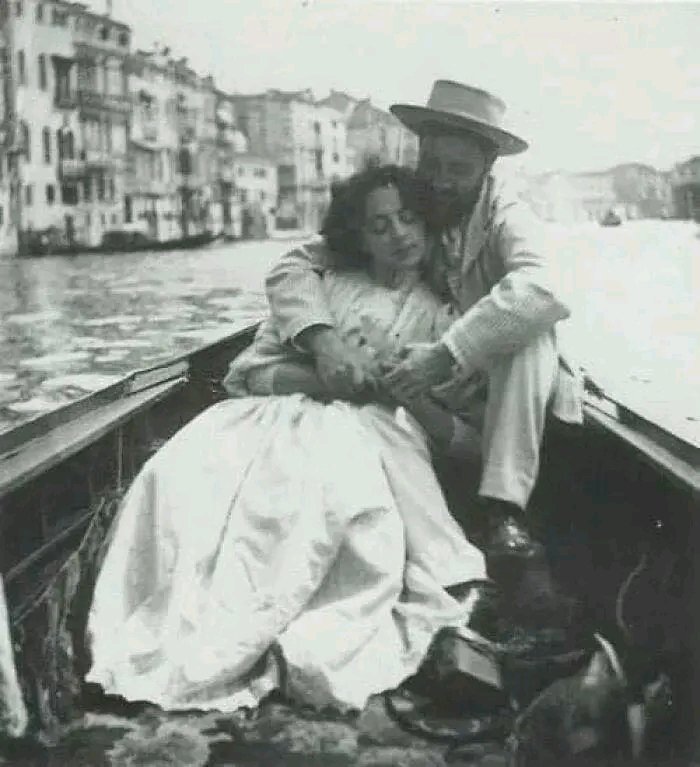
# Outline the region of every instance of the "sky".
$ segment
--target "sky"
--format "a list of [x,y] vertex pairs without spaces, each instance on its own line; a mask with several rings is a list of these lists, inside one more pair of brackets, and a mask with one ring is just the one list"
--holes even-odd
[[[490,90],[507,101],[509,126],[530,141],[531,149],[517,160],[526,170],[600,170],[620,162],[644,162],[664,170],[700,151],[700,3],[571,2],[468,2],[461,0],[123,0],[112,0],[113,16],[133,26],[135,47],[151,47],[155,41],[169,46],[176,57],[185,56],[200,74],[213,74],[220,89],[243,93],[257,92],[273,87],[292,90],[310,87],[320,99],[332,88],[368,98],[384,109],[394,102],[425,104],[435,78],[453,79]],[[91,0],[93,9],[104,12],[108,0]]]

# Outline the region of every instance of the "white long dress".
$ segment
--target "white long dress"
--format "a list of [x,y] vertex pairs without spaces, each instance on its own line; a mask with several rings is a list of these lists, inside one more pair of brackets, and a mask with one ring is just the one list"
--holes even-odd
[[[361,708],[371,694],[395,687],[417,670],[437,630],[466,620],[465,609],[449,596],[442,586],[486,576],[482,554],[468,542],[450,515],[432,469],[425,434],[403,409],[338,402],[323,404],[299,395],[233,398],[213,406],[181,430],[144,466],[125,497],[96,587],[88,627],[94,661],[87,680],[130,700],[148,700],[170,709],[215,708],[224,711],[253,705],[278,684],[278,667],[265,652],[275,642],[286,662],[289,693],[311,704]],[[397,345],[433,338],[442,309],[424,288],[388,292],[359,274],[326,276],[330,302],[341,330],[350,335],[362,328]]]

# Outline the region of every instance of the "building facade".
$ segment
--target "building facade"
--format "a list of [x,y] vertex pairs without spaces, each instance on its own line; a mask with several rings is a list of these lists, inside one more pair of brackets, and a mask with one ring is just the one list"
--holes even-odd
[[700,156],[695,156],[675,166],[670,175],[670,181],[674,206],[674,213],[679,218],[700,221]]
[[643,164],[623,164],[604,171],[583,173],[552,172],[532,176],[527,179],[527,197],[543,219],[567,223],[589,221],[600,221],[611,210],[622,219],[667,218],[672,216],[674,208],[670,175]]
[[130,49],[131,35],[129,27],[108,17],[90,12],[85,5],[54,0],[22,0],[2,3],[6,98],[3,120],[5,141],[2,154],[3,175],[10,214],[1,232],[4,249],[16,248],[18,241],[31,239],[37,233],[46,231],[64,243],[98,244],[104,231],[121,225],[130,102],[124,65]]
[[241,219],[240,236],[246,239],[258,239],[268,236],[275,227],[278,201],[278,190],[277,167],[272,159],[248,153],[237,153],[233,161],[235,185],[241,208]]
[[370,164],[380,164],[389,163],[411,167],[416,167],[418,154],[418,137],[391,114],[373,105],[369,99],[363,99],[357,103],[347,120],[348,143],[354,154],[355,171]]
[[175,82],[167,56],[157,51],[138,51],[129,59],[129,86],[132,102],[126,181],[123,203],[125,225],[140,230],[153,240],[164,241],[180,237],[180,211],[176,172],[179,143],[175,113]]
[[241,237],[243,228],[243,201],[237,185],[237,177],[236,158],[247,153],[249,143],[237,128],[234,102],[230,96],[218,90],[216,111],[217,131],[217,164],[218,182],[217,198],[221,208],[221,232],[228,237]]
[[316,231],[320,226],[329,202],[331,183],[348,174],[346,129],[341,113],[327,105],[317,103],[310,90],[290,92],[270,90],[262,94],[233,96],[239,127],[249,141],[250,152],[255,156],[269,158],[277,165],[278,193],[276,223],[281,228],[297,228]]
[[630,219],[647,218],[670,218],[673,211],[673,199],[670,178],[670,174],[660,171],[648,165],[637,163],[630,163],[616,166],[610,170],[613,180],[613,186],[617,202],[617,207],[621,209],[623,217]]
[[369,98],[359,99],[341,91],[331,90],[328,96],[318,103],[331,107],[341,114],[346,127],[347,137],[347,166],[350,173],[360,170],[370,164],[379,164],[390,163],[414,168],[417,164],[419,141],[417,136],[391,114],[373,105]]

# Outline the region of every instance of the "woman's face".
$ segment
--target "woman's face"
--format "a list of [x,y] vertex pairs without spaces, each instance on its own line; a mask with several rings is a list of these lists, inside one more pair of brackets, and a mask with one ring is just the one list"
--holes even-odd
[[374,189],[367,197],[365,209],[365,222],[363,228],[363,239],[365,248],[371,257],[375,265],[397,269],[416,269],[424,260],[426,249],[426,233],[425,224],[417,214],[404,207],[397,188],[393,185]]

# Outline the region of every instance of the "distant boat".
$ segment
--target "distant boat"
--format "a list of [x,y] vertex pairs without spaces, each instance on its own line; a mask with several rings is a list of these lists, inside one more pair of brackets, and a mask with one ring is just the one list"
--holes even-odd
[[104,233],[100,246],[85,246],[78,242],[68,243],[60,230],[52,229],[26,235],[20,254],[27,257],[35,257],[49,255],[70,255],[104,253],[126,253],[148,251],[163,251],[189,249],[202,247],[216,240],[219,236],[207,231],[194,235],[160,241],[151,239],[141,231],[125,230],[113,230]]
[[162,241],[156,241],[149,238],[141,232],[134,232],[116,230],[106,232],[103,236],[101,244],[98,248],[89,249],[89,252],[116,253],[122,252],[126,253],[142,251],[160,251],[197,248],[208,244],[217,239],[217,235],[207,231],[199,234]]
[[618,226],[622,224],[622,220],[611,208],[600,221],[601,226]]

